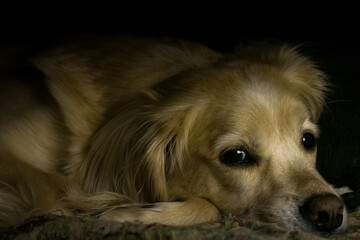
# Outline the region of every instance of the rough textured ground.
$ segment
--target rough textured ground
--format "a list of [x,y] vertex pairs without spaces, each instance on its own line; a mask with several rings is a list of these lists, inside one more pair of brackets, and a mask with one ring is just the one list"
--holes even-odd
[[[28,220],[4,233],[0,233],[0,240],[11,239],[50,239],[85,239],[89,240],[94,239],[144,239],[148,240],[163,239],[169,239],[174,240],[178,239],[195,240],[204,239],[208,240],[237,239],[253,240],[268,239],[306,239],[308,240],[325,238],[296,231],[285,231],[274,224],[266,224],[251,220],[251,212],[245,212],[238,216],[223,217],[220,221],[187,227],[176,227],[153,224],[154,225],[146,225],[138,223],[122,223],[100,220],[88,217],[69,217],[50,214],[32,218]],[[350,214],[349,221],[349,227],[347,231],[341,234],[328,237],[329,239],[344,240],[349,240],[360,239],[360,210]]]

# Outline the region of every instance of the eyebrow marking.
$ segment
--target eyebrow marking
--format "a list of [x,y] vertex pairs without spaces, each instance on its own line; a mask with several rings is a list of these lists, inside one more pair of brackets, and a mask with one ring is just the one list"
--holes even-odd
[[320,131],[318,125],[314,123],[309,119],[311,118],[307,118],[302,125],[302,132],[306,131],[306,130],[310,131],[317,139],[319,137],[319,133]]

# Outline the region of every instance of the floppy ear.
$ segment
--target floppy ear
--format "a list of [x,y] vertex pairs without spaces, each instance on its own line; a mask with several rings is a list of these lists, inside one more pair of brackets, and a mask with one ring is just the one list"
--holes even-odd
[[288,87],[304,101],[311,115],[313,121],[317,122],[323,109],[325,100],[325,94],[328,90],[329,85],[326,81],[326,77],[324,73],[318,69],[316,65],[306,57],[301,55],[298,51],[298,47],[291,47],[287,45],[279,45],[275,47],[270,47],[261,54],[260,53],[262,61],[267,61],[278,66],[283,72],[287,80]]
[[281,60],[285,73],[290,83],[297,94],[299,94],[307,106],[310,113],[313,121],[316,122],[318,121],[324,106],[325,100],[325,95],[329,89],[329,85],[326,81],[326,77],[324,73],[317,68],[314,63],[307,58],[301,55],[297,52],[296,48],[291,48],[287,46],[283,46],[279,52],[279,56]]
[[166,175],[171,173],[174,169],[181,166],[181,162],[187,151],[187,145],[189,130],[195,118],[195,114],[191,107],[185,105],[179,106],[166,107],[166,104],[153,104],[159,99],[153,94],[151,98],[146,97],[142,98],[136,98],[124,107],[103,126],[92,139],[87,155],[87,159],[82,166],[83,182],[87,191],[115,191],[126,195],[135,201],[144,201],[151,202],[168,200],[167,191]]
[[326,78],[324,73],[317,68],[315,64],[306,57],[301,55],[298,51],[299,47],[292,47],[276,42],[256,42],[246,46],[240,44],[236,49],[236,53],[241,56],[245,56],[249,60],[255,63],[260,63],[258,62],[269,64],[278,67],[279,70],[283,72],[287,80],[284,84],[287,84],[290,90],[300,97],[305,103],[311,115],[313,121],[317,122],[324,106],[325,94],[328,90],[329,85],[325,80]]

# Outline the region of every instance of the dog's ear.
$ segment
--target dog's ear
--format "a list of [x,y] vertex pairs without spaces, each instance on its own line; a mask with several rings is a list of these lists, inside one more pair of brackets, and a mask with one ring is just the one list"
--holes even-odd
[[179,106],[166,107],[166,103],[162,104],[154,104],[158,99],[155,92],[145,97],[138,97],[125,106],[120,108],[119,112],[108,121],[95,135],[92,140],[88,151],[87,160],[82,167],[84,187],[89,191],[115,191],[129,196],[132,200],[152,202],[157,201],[167,201],[167,189],[166,176],[176,168],[180,168],[187,152],[188,135],[196,114],[191,107],[185,105]]
[[254,63],[262,63],[277,67],[285,76],[286,82],[282,83],[287,85],[290,91],[292,91],[304,101],[309,110],[313,121],[317,122],[324,106],[325,95],[329,89],[329,85],[326,81],[326,76],[310,59],[299,53],[300,46],[294,47],[284,44],[278,41],[267,41],[263,42],[255,42],[248,44],[239,44],[236,50],[236,54],[247,61]]
[[311,61],[306,57],[302,56],[298,51],[297,48],[293,48],[286,46],[284,46],[279,49],[279,64],[281,64],[287,78],[290,84],[290,88],[293,88],[295,92],[300,96],[305,103],[311,115],[313,121],[317,122],[323,109],[325,101],[325,96],[329,89],[329,84],[327,83],[325,74]]

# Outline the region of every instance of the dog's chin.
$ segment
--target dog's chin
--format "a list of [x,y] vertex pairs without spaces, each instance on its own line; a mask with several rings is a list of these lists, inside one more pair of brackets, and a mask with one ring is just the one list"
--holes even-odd
[[317,235],[323,237],[328,237],[335,234],[338,234],[346,230],[347,226],[347,213],[346,209],[344,209],[343,214],[343,221],[341,225],[337,228],[331,231],[325,231],[319,230],[316,224],[308,221],[304,219],[301,215],[299,211],[294,212],[292,215],[293,216],[285,217],[279,221],[278,220],[278,225],[279,225],[285,229],[293,231],[300,231],[309,233]]

